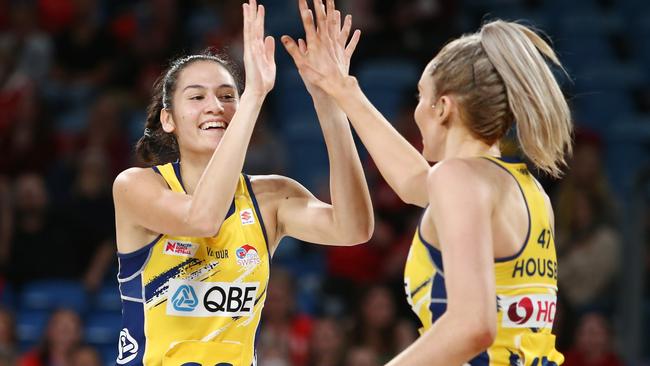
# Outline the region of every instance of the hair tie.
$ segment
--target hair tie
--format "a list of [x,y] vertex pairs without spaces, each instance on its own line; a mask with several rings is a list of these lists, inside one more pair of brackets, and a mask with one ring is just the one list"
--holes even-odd
[[145,128],[144,131],[144,136],[150,138],[152,137],[152,133],[151,129],[147,128]]

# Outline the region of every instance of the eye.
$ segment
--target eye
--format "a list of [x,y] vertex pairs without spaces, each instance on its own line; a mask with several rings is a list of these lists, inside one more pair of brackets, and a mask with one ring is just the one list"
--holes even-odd
[[226,94],[219,97],[220,99],[229,102],[234,101],[236,99],[234,95],[232,94]]
[[190,97],[190,100],[202,100],[205,98],[201,95],[198,95]]

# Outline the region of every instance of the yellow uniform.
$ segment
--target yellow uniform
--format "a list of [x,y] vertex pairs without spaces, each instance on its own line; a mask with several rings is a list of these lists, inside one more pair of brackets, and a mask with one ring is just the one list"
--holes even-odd
[[[119,268],[118,278],[123,308],[123,326],[119,340],[118,365],[169,366],[249,366],[255,364],[254,344],[267,289],[270,262],[265,230],[257,203],[247,176],[241,174],[231,207],[217,235],[211,238],[185,237],[161,235],[148,245],[133,253],[118,254]],[[154,167],[174,192],[184,192],[178,162]]]
[[[526,202],[529,221],[529,232],[520,252],[508,258],[496,258],[494,266],[496,285],[497,319],[497,332],[495,341],[491,347],[468,363],[472,366],[554,366],[562,364],[564,358],[555,348],[555,338],[551,333],[556,309],[557,293],[557,262],[553,235],[543,194],[524,163],[485,157],[506,171],[516,180]],[[445,312],[447,304],[444,271],[441,252],[423,239],[418,228],[412,243],[405,270],[405,287],[409,303],[422,323],[421,333],[425,331]]]

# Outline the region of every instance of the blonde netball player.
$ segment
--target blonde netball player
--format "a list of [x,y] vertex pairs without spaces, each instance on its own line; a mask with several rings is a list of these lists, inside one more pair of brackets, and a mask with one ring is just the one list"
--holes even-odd
[[[270,258],[280,239],[287,234],[312,243],[348,245],[367,241],[373,229],[372,209],[368,191],[346,117],[329,97],[311,83],[305,83],[311,93],[329,151],[332,204],[321,202],[297,182],[282,176],[248,176],[241,174],[245,153],[261,106],[275,79],[274,40],[270,37],[264,38],[264,8],[252,0],[244,6],[244,57],[246,84],[241,97],[226,62],[213,55],[191,55],[175,61],[156,85],[154,97],[148,111],[145,134],[137,146],[140,155],[156,164],[153,169],[131,168],[120,174],[114,184],[118,246],[120,267],[118,277],[123,307],[123,328],[120,335],[117,365],[249,366],[255,363],[254,344],[268,283]],[[339,32],[349,32],[349,22]]]
[[[567,104],[544,58],[560,65],[553,51],[535,32],[519,24],[497,21],[486,24],[476,33],[459,38],[445,46],[426,67],[418,84],[420,98],[414,117],[423,137],[424,147],[422,156],[412,148],[367,100],[354,77],[348,76],[342,63],[345,59],[343,47],[326,28],[334,11],[333,0],[328,0],[327,11],[320,0],[315,0],[316,26],[305,0],[301,0],[300,8],[306,34],[306,46],[285,36],[282,41],[304,76],[327,92],[346,113],[385,178],[404,201],[425,208],[408,257],[405,272],[405,285],[409,302],[422,323],[421,337],[392,361],[388,365],[559,365],[564,359],[556,350],[551,332],[556,306],[557,266],[553,235],[553,214],[546,194],[522,162],[501,157],[499,141],[515,123],[522,150],[538,169],[557,177],[571,148],[572,125]],[[438,162],[432,169],[427,162]]]

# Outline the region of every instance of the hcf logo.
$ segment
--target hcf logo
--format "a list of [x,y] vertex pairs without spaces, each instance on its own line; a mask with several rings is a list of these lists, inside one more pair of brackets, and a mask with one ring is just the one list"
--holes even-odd
[[171,301],[175,310],[185,312],[191,312],[197,307],[198,303],[198,299],[194,290],[192,286],[186,285],[181,285],[176,291],[172,297]]

